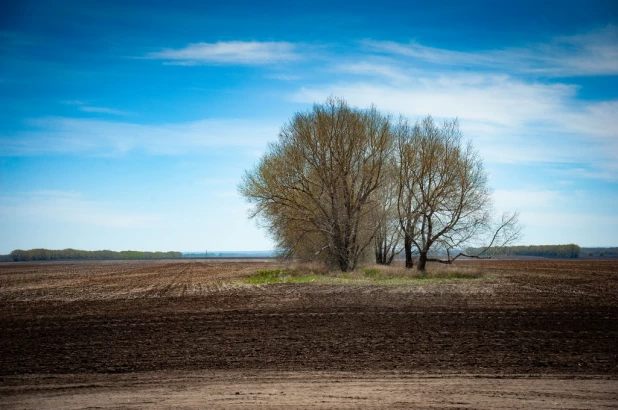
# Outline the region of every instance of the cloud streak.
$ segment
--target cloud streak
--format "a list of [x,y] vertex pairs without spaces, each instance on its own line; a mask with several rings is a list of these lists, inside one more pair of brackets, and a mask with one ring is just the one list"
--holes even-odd
[[[441,117],[457,117],[485,123],[513,126],[526,122],[546,120],[546,112],[554,110],[567,98],[575,94],[576,87],[560,84],[548,85],[527,83],[505,75],[445,75],[418,77],[407,77],[405,83],[389,84],[381,84],[369,81],[349,82],[312,87],[305,87],[294,94],[293,99],[302,102],[322,101],[331,94],[341,95],[362,106],[369,106],[372,102],[382,109],[397,113],[418,116],[430,114]],[[387,73],[388,79],[393,77]],[[424,75],[432,75],[428,72]]]
[[25,218],[29,221],[47,221],[83,224],[109,228],[142,228],[149,227],[162,220],[161,216],[153,213],[149,213],[142,210],[136,212],[124,210],[121,204],[110,202],[98,202],[85,199],[79,192],[47,190],[28,192],[0,198],[0,215],[13,218]]
[[61,102],[62,104],[76,106],[79,110],[83,112],[94,113],[106,114],[124,116],[132,115],[132,113],[124,111],[109,108],[105,107],[92,106],[88,104],[84,101],[78,100],[66,100]]
[[88,106],[81,106],[80,105],[79,110],[84,112],[95,113],[108,114],[113,115],[126,116],[131,115],[131,113],[124,111],[112,109],[104,107]]
[[156,125],[148,125],[126,122],[60,117],[45,117],[28,121],[32,130],[9,135],[0,136],[0,144],[4,147],[0,152],[0,156],[20,156],[54,154],[68,154],[102,156],[117,156],[132,152],[144,152],[155,155],[181,155],[216,147],[228,147],[245,148],[249,150],[262,149],[266,146],[267,142],[276,138],[280,124],[261,120],[203,120],[191,122]]
[[165,49],[161,51],[147,54],[145,58],[163,60],[168,64],[179,65],[200,65],[211,64],[232,65],[236,64],[243,65],[260,65],[299,59],[299,55],[295,53],[296,45],[286,42],[258,42],[230,41],[228,42],[206,43],[193,43],[179,49]]
[[408,83],[410,79],[408,75],[404,71],[392,64],[382,63],[378,63],[367,61],[359,61],[357,62],[339,64],[334,67],[333,71],[363,76],[382,77],[390,81]]
[[496,207],[501,210],[513,209],[519,211],[533,209],[551,209],[559,202],[564,200],[564,196],[562,192],[554,190],[498,190],[493,192],[492,196]]
[[500,163],[566,163],[586,168],[588,172],[579,176],[612,180],[618,179],[618,119],[611,112],[618,112],[618,101],[576,103],[574,99],[576,88],[568,85],[528,83],[506,76],[410,78],[408,82],[399,86],[362,81],[356,82],[329,84],[312,87],[304,87],[292,94],[291,100],[301,102],[323,101],[330,95],[344,96],[352,104],[365,107],[375,104],[382,109],[395,114],[403,114],[413,119],[423,117],[429,114],[439,118],[459,118],[465,135],[473,140],[488,161]]
[[408,44],[389,41],[379,41],[367,40],[362,43],[367,49],[374,52],[411,58],[413,60],[444,66],[457,67],[497,69],[507,72],[515,72],[556,77],[579,76],[618,75],[618,27],[611,25],[603,29],[580,35],[555,37],[549,43],[535,44],[525,48],[510,48],[499,50],[473,51],[468,52],[429,47],[413,41]]
[[[375,104],[382,110],[415,118],[423,117],[429,114],[439,118],[459,118],[465,135],[473,139],[488,162],[515,164],[568,164],[572,177],[618,181],[618,100],[593,101],[578,99],[580,86],[564,82],[544,81],[529,73],[544,73],[548,75],[618,75],[618,41],[612,42],[618,36],[616,27],[610,26],[603,30],[582,35],[555,38],[550,43],[526,49],[515,49],[481,52],[467,52],[426,47],[417,43],[405,44],[390,42],[364,41],[364,46],[373,52],[333,63],[331,70],[342,75],[320,84],[305,85],[291,94],[291,101],[306,103],[321,101],[332,95],[344,97],[352,104],[364,107]],[[475,70],[460,70],[464,66]]]

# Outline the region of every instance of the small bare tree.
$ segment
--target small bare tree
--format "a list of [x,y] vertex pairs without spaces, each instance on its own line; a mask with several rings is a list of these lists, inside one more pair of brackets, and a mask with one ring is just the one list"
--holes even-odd
[[[450,258],[450,252],[486,234],[491,227],[491,192],[487,185],[487,177],[481,158],[471,144],[463,144],[457,120],[443,122],[443,126],[437,126],[431,117],[427,117],[412,127],[405,121],[400,121],[397,130],[397,161],[399,169],[398,182],[398,209],[399,221],[404,237],[404,246],[406,257],[406,267],[412,267],[413,246],[419,254],[418,271],[425,271],[427,261],[450,263],[462,254]],[[491,244],[495,246],[498,240],[501,247],[517,238],[519,231],[516,214],[504,218],[494,232]],[[442,248],[447,250],[447,260],[429,257],[430,249]]]
[[[499,252],[506,246],[520,239],[522,228],[518,220],[519,214],[515,212],[513,213],[504,213],[499,220],[492,220],[485,226],[480,226],[478,230],[484,233],[476,237],[466,238],[467,239],[453,237],[446,235],[440,241],[439,247],[446,251],[446,259],[440,258],[428,258],[427,261],[437,262],[447,264],[453,263],[457,258],[462,257],[481,259],[490,259]],[[469,243],[471,239],[479,243],[474,253],[467,253],[460,250]]]

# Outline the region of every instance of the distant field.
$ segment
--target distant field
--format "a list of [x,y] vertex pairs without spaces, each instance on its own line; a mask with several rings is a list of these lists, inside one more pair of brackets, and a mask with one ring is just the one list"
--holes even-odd
[[[168,407],[213,408],[308,405],[318,408],[391,406],[405,408],[446,407],[503,408],[610,407],[618,402],[618,265],[615,261],[495,260],[462,262],[450,267],[431,267],[430,278],[406,277],[403,268],[370,267],[350,275],[334,274],[324,277],[319,268],[283,265],[275,261],[222,261],[166,260],[154,261],[0,263],[0,408],[43,408],[122,407],[129,399],[136,408]],[[275,283],[250,283],[259,276],[276,277]]]

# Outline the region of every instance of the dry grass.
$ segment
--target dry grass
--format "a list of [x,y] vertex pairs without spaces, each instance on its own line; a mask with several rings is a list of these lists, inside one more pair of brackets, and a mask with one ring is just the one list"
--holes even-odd
[[428,264],[426,272],[419,272],[416,268],[406,269],[403,264],[399,262],[389,266],[373,264],[360,267],[352,272],[342,272],[334,270],[329,271],[323,264],[315,263],[283,263],[273,269],[255,271],[252,275],[244,279],[244,283],[258,284],[281,283],[300,283],[309,282],[335,284],[362,283],[370,283],[401,284],[450,280],[478,279],[485,276],[484,269],[478,266],[470,266],[450,265],[435,263]]
[[366,275],[374,276],[378,278],[418,279],[477,279],[485,276],[485,272],[483,268],[479,266],[465,266],[454,264],[428,263],[426,268],[426,272],[419,272],[416,268],[416,266],[411,269],[406,269],[402,261],[397,261],[388,266],[375,264],[367,265],[360,269]]

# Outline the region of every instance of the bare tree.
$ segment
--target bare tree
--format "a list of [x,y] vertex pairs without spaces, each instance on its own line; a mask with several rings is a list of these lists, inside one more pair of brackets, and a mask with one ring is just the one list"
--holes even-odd
[[[398,208],[399,222],[404,235],[404,245],[406,257],[406,267],[412,267],[413,246],[419,254],[418,270],[425,271],[427,261],[450,263],[462,254],[450,258],[450,252],[486,234],[491,228],[491,192],[487,185],[487,176],[481,159],[472,145],[463,143],[457,120],[447,121],[439,128],[430,116],[412,127],[405,121],[401,121],[397,128],[397,161],[399,169],[398,190]],[[516,215],[504,218],[494,232],[490,247],[499,241],[501,247],[517,238],[519,231]],[[447,260],[428,257],[431,249],[442,248],[447,250]]]
[[398,218],[404,242],[405,264],[406,268],[413,268],[413,248],[414,240],[417,235],[417,223],[421,215],[421,206],[422,202],[417,191],[417,158],[420,147],[420,139],[415,137],[413,129],[405,118],[401,118],[395,130],[397,148],[395,152],[397,171],[395,175],[397,183],[397,210]]
[[376,193],[385,180],[384,167],[392,151],[392,135],[389,119],[377,112],[375,108],[364,110],[350,108],[344,100],[331,98],[323,105],[315,105],[312,111],[297,114],[282,128],[277,142],[269,146],[268,151],[254,170],[245,173],[238,191],[254,205],[252,216],[259,216],[267,227],[280,248],[301,259],[321,259],[338,267],[343,271],[353,270],[374,240],[376,225],[370,219],[375,206]]
[[398,172],[392,161],[385,165],[386,169],[386,177],[384,183],[377,192],[375,203],[375,207],[372,218],[376,225],[374,244],[375,257],[378,264],[390,265],[395,257],[403,250],[402,241],[402,234],[397,213],[398,184],[396,176]]
[[[448,264],[452,263],[461,256],[469,258],[484,259],[490,259],[495,255],[500,253],[505,247],[521,238],[521,234],[522,228],[518,220],[519,214],[516,212],[512,213],[504,213],[499,220],[491,221],[485,226],[480,227],[484,234],[474,239],[480,244],[475,250],[476,251],[467,253],[460,250],[469,243],[469,239],[462,241],[457,240],[453,241],[451,237],[447,234],[440,242],[440,247],[446,251],[446,259],[436,258],[428,258],[427,261],[438,262]],[[457,252],[453,253],[454,249]]]
[[[414,256],[418,254],[418,269],[424,271],[428,261],[451,263],[460,256],[487,257],[490,249],[503,246],[517,239],[520,230],[516,214],[506,215],[498,222],[492,221],[491,196],[482,161],[471,144],[464,144],[456,119],[437,126],[430,116],[412,126],[403,118],[396,124],[373,108],[366,110],[351,108],[343,100],[331,98],[322,105],[315,105],[311,111],[296,114],[282,129],[277,142],[269,145],[267,153],[253,170],[246,172],[238,190],[253,206],[252,217],[259,217],[285,254],[304,260],[321,260],[344,271],[351,271],[373,248],[377,263],[389,264],[400,250],[402,241],[408,269],[413,266]],[[480,254],[470,255],[455,251],[488,236],[487,245]],[[437,248],[446,249],[446,259],[431,258],[429,252]]]

